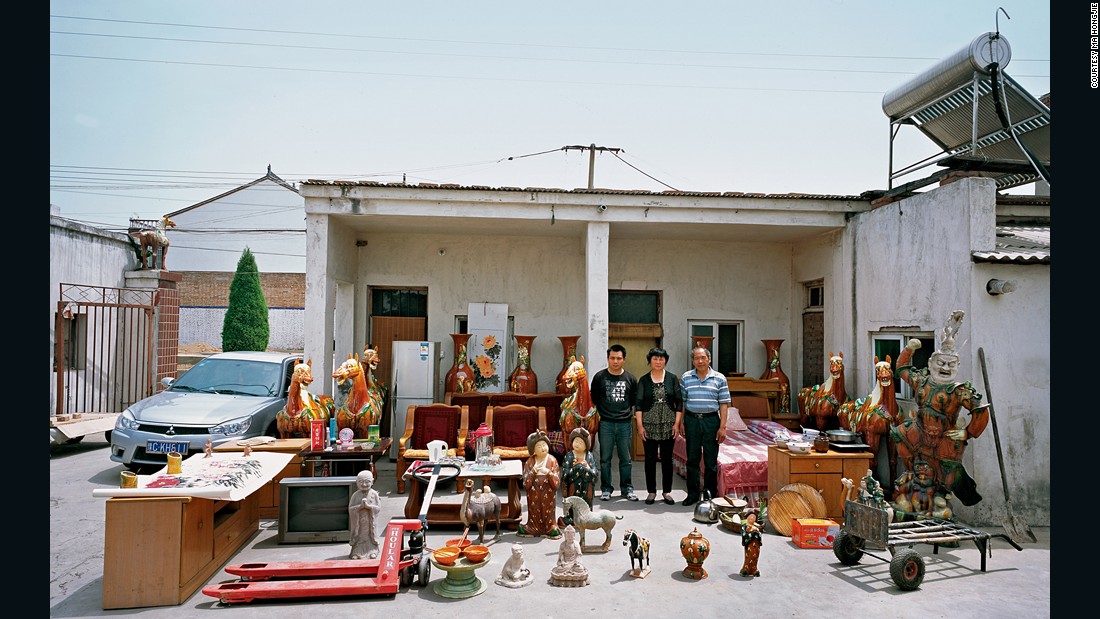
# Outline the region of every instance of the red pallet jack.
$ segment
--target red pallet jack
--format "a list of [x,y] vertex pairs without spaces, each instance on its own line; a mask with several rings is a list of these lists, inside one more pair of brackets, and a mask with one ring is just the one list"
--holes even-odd
[[[424,533],[427,529],[427,513],[437,481],[456,478],[462,469],[457,464],[423,463],[412,472],[413,476],[429,484],[419,519],[392,519],[387,526],[379,558],[374,559],[310,561],[295,562],[247,563],[225,566],[226,572],[240,577],[241,581],[205,586],[202,594],[217,598],[221,604],[245,603],[260,599],[286,599],[310,597],[330,597],[375,595],[393,598],[402,586],[407,587],[415,581],[421,587],[426,586],[430,578],[431,568],[430,556],[424,553]],[[404,534],[409,531],[408,549],[404,547]],[[441,474],[443,468],[453,469],[453,473]]]

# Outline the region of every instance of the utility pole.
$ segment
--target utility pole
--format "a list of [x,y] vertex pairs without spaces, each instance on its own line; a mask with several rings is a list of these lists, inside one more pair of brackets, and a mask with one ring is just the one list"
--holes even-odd
[[561,147],[564,151],[573,150],[590,150],[588,182],[588,189],[594,189],[594,173],[595,155],[596,151],[604,151],[616,153],[621,152],[622,148],[602,147],[597,147],[594,143],[589,146],[572,145]]

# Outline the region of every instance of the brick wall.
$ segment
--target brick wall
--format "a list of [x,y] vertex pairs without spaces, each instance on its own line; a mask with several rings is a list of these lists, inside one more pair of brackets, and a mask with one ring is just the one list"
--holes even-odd
[[[179,285],[180,295],[179,305],[185,307],[227,307],[230,288],[235,273],[225,272],[181,272],[182,279]],[[305,275],[301,273],[260,273],[260,279],[266,302],[269,308],[304,308]]]

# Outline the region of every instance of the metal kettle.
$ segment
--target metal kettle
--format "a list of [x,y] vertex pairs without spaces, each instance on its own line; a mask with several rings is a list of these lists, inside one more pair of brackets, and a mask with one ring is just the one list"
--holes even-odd
[[717,522],[719,517],[717,508],[714,505],[710,496],[709,491],[705,490],[702,493],[702,499],[696,505],[694,511],[693,519],[698,522],[709,524]]

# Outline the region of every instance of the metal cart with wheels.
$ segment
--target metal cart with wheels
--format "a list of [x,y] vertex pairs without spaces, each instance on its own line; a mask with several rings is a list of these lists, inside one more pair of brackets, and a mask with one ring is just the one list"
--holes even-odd
[[[841,563],[847,566],[856,565],[865,554],[890,564],[890,575],[895,584],[902,590],[916,590],[925,576],[925,559],[913,547],[918,544],[931,544],[935,555],[941,545],[973,540],[981,554],[981,571],[986,572],[986,558],[990,553],[989,540],[994,537],[1002,538],[1019,551],[1024,549],[1004,533],[991,534],[973,529],[952,521],[934,518],[903,522],[890,522],[890,514],[887,510],[849,500],[845,502],[844,525],[833,543],[833,553]],[[868,552],[868,548],[890,551],[890,559]]]

